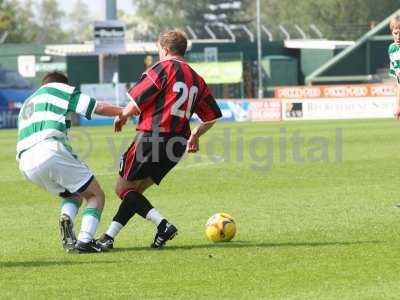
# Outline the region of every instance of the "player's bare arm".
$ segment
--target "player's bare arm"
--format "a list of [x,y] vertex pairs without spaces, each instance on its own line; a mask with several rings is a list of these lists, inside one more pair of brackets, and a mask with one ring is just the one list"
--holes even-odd
[[203,123],[198,126],[194,129],[193,130],[187,143],[187,152],[192,153],[196,153],[199,149],[199,140],[200,136],[207,132],[209,129],[213,127],[216,121],[212,121],[212,122]]
[[104,101],[97,101],[97,104],[95,109],[95,113],[99,115],[106,116],[118,116],[122,114],[123,110],[123,108],[116,106]]

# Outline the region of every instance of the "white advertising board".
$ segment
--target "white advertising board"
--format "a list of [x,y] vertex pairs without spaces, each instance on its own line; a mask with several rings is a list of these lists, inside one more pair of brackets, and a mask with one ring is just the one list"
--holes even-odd
[[339,98],[301,99],[297,100],[293,99],[287,100],[282,100],[282,115],[284,120],[296,120],[294,119],[311,120],[338,119],[351,119],[374,118],[389,118],[393,117],[395,102],[395,97],[362,97],[360,98],[354,97],[352,98]]

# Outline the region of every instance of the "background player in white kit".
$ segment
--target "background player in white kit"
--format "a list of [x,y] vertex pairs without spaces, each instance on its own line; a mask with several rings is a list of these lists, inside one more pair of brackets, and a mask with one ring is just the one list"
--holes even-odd
[[[117,116],[122,113],[122,109],[102,101],[98,101],[82,93],[74,87],[68,85],[68,79],[64,74],[56,72],[50,72],[43,78],[41,87],[31,96],[25,102],[21,109],[18,121],[18,132],[17,155],[20,170],[28,180],[63,199],[59,224],[63,247],[67,251],[75,249],[81,252],[98,252],[102,250],[94,243],[93,238],[104,206],[105,196],[99,184],[88,167],[73,154],[72,149],[69,143],[67,133],[71,125],[70,117],[71,113],[77,113],[90,119],[93,113],[105,116]],[[83,213],[81,229],[77,240],[73,231],[73,223],[83,198],[87,201],[87,205]]]

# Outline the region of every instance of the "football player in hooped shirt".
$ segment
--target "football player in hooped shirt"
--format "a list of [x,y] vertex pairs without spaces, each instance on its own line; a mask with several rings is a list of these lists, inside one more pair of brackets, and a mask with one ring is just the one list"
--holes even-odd
[[[113,248],[114,239],[119,232],[136,213],[155,224],[157,230],[151,248],[160,248],[177,234],[177,228],[166,219],[149,201],[142,193],[154,183],[158,185],[166,174],[176,165],[185,152],[197,152],[199,148],[199,138],[213,126],[216,120],[222,116],[220,109],[202,77],[197,74],[185,61],[183,57],[187,48],[187,40],[184,34],[178,31],[168,31],[159,35],[158,44],[160,61],[145,71],[139,81],[128,93],[131,102],[124,109],[122,115],[116,119],[114,125],[116,131],[120,131],[130,116],[139,115],[139,121],[137,127],[138,132],[132,144],[122,156],[118,179],[115,191],[122,201],[117,212],[107,230],[96,242],[105,250]],[[189,122],[193,113],[197,114],[201,121],[200,125],[191,131]]]
[[393,39],[393,43],[389,45],[388,51],[390,62],[390,67],[389,74],[395,78],[397,83],[396,92],[395,118],[400,120],[400,16],[398,15],[391,19],[390,24],[390,29],[392,33]]

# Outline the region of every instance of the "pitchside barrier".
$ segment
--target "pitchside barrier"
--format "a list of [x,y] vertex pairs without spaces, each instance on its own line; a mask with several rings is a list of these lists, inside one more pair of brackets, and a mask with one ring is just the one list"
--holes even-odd
[[[222,121],[234,121],[238,122],[249,121],[313,120],[338,119],[377,118],[392,118],[396,99],[396,86],[392,84],[363,84],[359,85],[341,85],[277,87],[274,91],[274,98],[256,99],[218,99],[218,104],[223,114]],[[129,88],[127,84],[111,85],[113,84],[101,85],[81,85],[82,91],[98,99],[107,101],[124,106],[128,103],[126,92]],[[0,128],[15,128],[19,109],[17,106],[7,107],[0,107]],[[94,115],[93,120],[89,121],[81,117],[78,122],[83,126],[88,125],[112,125],[113,118]],[[194,122],[198,120],[194,114]],[[134,123],[138,120],[133,118]]]
[[5,128],[16,128],[17,126],[17,121],[19,112],[19,108],[17,109],[12,109],[8,108],[0,107],[0,129]]
[[[299,120],[350,119],[365,118],[389,118],[393,117],[395,101],[396,86],[392,84],[362,84],[360,85],[341,85],[305,86],[277,87],[274,92],[274,98],[256,99],[218,99],[218,104],[223,114],[222,121],[235,121],[239,122],[248,121],[266,121]],[[96,117],[94,121],[88,121],[82,117],[81,121],[81,125],[95,125],[112,124],[112,118]],[[108,100],[114,102],[111,95],[115,95],[110,87]],[[127,101],[126,97],[121,95],[120,103],[125,105]],[[100,94],[106,95],[104,88]],[[198,121],[195,115],[193,121]]]
[[362,84],[360,85],[336,85],[314,86],[292,87],[277,87],[274,92],[275,99],[281,100],[282,116],[282,120],[314,120],[337,119],[379,118],[389,118],[393,117],[395,102],[396,86],[393,84]]
[[[250,99],[220,99],[216,101],[222,112],[222,117],[219,121],[234,121],[238,122],[251,121],[282,121],[282,114],[281,101],[274,99],[264,99],[260,100]],[[80,117],[80,126],[88,126],[111,125],[113,121],[113,118],[93,115],[92,120],[88,120],[84,117]],[[193,115],[192,121],[197,122],[199,121],[198,116]],[[137,118],[133,118],[133,123],[137,123]]]
[[[312,86],[300,86],[278,87],[274,89],[274,98],[264,99],[219,99],[218,104],[223,114],[222,121],[270,121],[293,120],[314,120],[337,119],[378,118],[392,118],[394,113],[396,86],[393,84],[361,84],[359,85],[334,85]],[[82,119],[82,124],[93,124]],[[111,124],[111,120],[107,118],[107,123]],[[194,121],[198,120],[195,116]]]
[[[242,99],[238,100],[234,99],[218,99],[217,102],[220,108],[222,113],[222,118],[219,120],[226,121],[235,121],[239,122],[250,121],[281,121],[282,117],[281,102],[275,99]],[[198,121],[198,118],[194,115],[193,121]]]
[[[227,121],[278,121],[282,120],[281,101],[274,99],[264,99],[260,100],[256,99],[219,99],[218,104],[222,112],[223,116],[220,120]],[[128,99],[126,95],[127,90],[129,90],[129,85],[120,82],[118,85],[112,84],[85,84],[81,85],[81,91],[96,99],[109,101],[114,104],[124,106],[128,103]],[[91,121],[83,117],[80,118],[80,125],[84,126],[109,125],[113,123],[113,118],[94,115]],[[194,116],[193,121],[198,121],[195,114]],[[133,120],[134,124],[137,120],[136,118]]]

